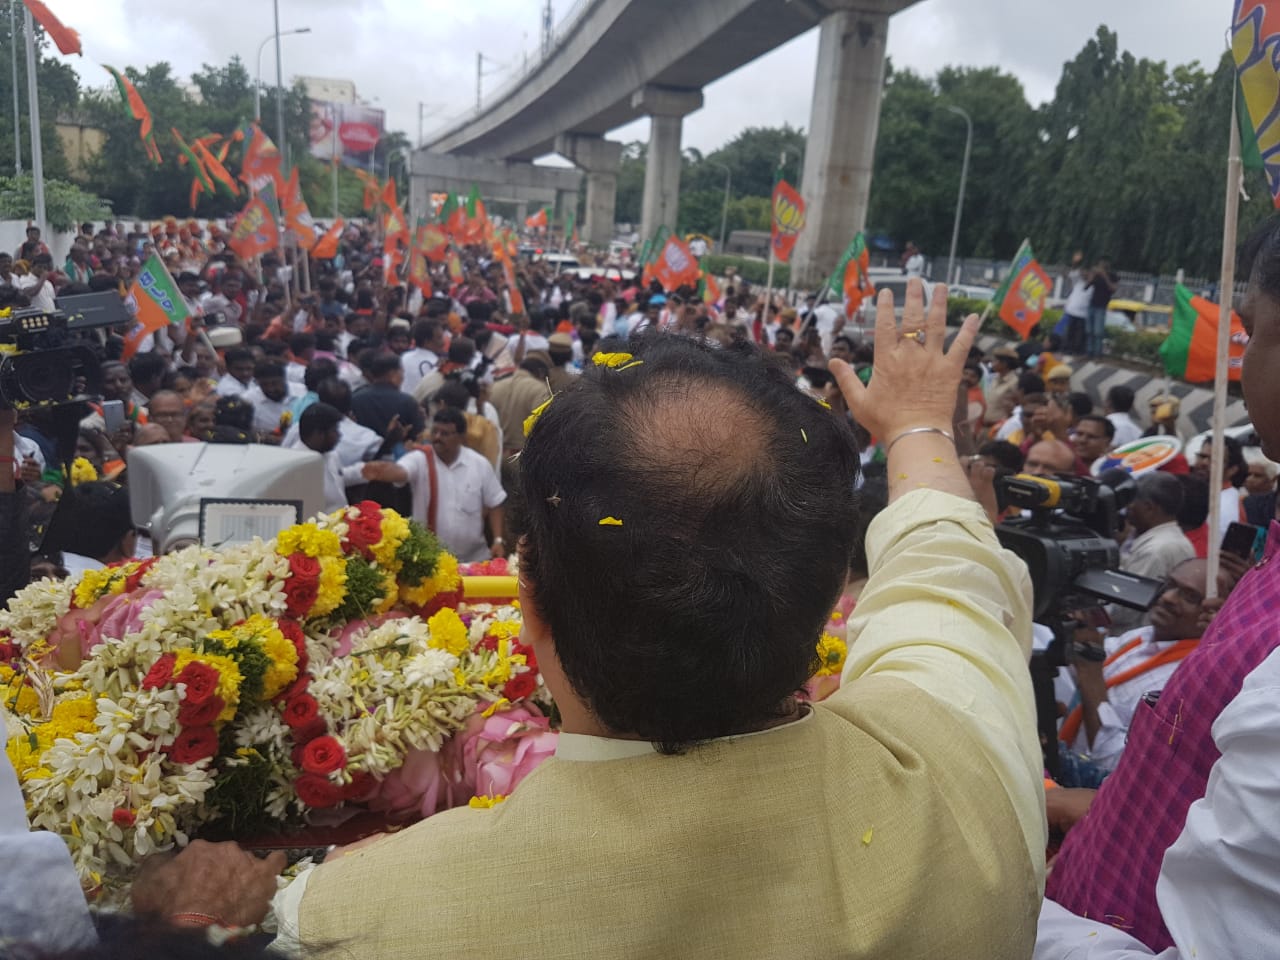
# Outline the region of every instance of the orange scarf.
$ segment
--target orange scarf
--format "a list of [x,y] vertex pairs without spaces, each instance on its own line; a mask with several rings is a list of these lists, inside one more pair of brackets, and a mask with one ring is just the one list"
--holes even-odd
[[[1192,652],[1198,645],[1199,639],[1179,640],[1171,646],[1140,663],[1105,680],[1108,690],[1165,664],[1179,662]],[[1060,740],[1068,745],[1074,742],[1078,734],[1083,718],[1083,704],[1078,704],[1065,719],[1059,733]],[[1104,663],[1104,667],[1110,665],[1116,660],[1142,643],[1143,638],[1136,638],[1108,656]]]

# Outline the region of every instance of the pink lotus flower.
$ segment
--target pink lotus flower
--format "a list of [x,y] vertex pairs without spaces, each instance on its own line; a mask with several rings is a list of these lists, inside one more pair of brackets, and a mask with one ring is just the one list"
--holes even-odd
[[461,776],[451,798],[455,805],[469,801],[472,796],[509,796],[522,781],[555,752],[559,734],[550,729],[550,721],[531,704],[521,703],[487,717],[477,713],[469,719],[466,726],[446,746],[445,751],[458,766]]
[[370,809],[386,812],[394,816],[415,819],[432,815],[440,809],[448,791],[441,768],[441,754],[428,750],[418,750],[409,752],[400,768],[392,772],[381,782],[379,791],[369,802]]

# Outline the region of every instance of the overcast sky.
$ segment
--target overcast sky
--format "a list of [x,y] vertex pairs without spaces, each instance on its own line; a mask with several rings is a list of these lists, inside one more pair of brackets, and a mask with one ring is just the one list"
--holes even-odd
[[[283,38],[285,80],[301,74],[353,79],[360,97],[387,110],[389,126],[417,139],[419,103],[427,104],[426,130],[474,105],[477,50],[501,64],[516,65],[539,45],[542,0],[279,0],[281,30],[310,26],[311,34]],[[1227,0],[1037,0],[925,0],[892,19],[888,48],[894,64],[931,75],[943,65],[997,66],[1020,78],[1033,104],[1051,98],[1063,62],[1073,57],[1102,22],[1118,32],[1122,49],[1157,60],[1215,63],[1223,50],[1232,4]],[[52,10],[82,35],[85,58],[68,58],[88,85],[103,86],[108,78],[97,64],[140,67],[166,59],[184,80],[204,63],[222,64],[237,53],[254,74],[260,42],[273,34],[272,5],[264,0],[158,4],[153,0],[47,0]],[[817,38],[816,29],[705,89],[705,108],[685,119],[684,144],[707,152],[727,142],[746,126],[808,125]],[[612,134],[619,140],[647,139],[648,121],[639,121]],[[510,76],[487,63],[486,89],[495,89]],[[274,79],[275,65],[270,43],[261,61],[266,78]],[[570,0],[554,0],[557,17],[569,12]]]

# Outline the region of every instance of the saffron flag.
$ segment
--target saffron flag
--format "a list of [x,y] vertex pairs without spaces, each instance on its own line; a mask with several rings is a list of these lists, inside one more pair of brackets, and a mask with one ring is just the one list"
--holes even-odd
[[277,147],[254,122],[250,127],[250,132],[242,161],[240,179],[249,185],[255,191],[261,191],[269,183],[281,187],[281,156]]
[[373,174],[357,168],[352,171],[360,181],[363,187],[362,208],[367,212],[372,211],[380,201],[381,192],[382,188],[378,180]]
[[418,228],[417,244],[427,258],[433,262],[442,263],[446,261],[448,252],[449,236],[439,224],[425,224]]
[[1052,283],[1035,258],[1029,242],[1024,241],[1013,261],[1009,272],[993,300],[993,308],[997,309],[999,317],[1025,340],[1037,326],[1043,314],[1048,296],[1052,289]]
[[427,227],[420,222],[415,232],[413,242],[410,248],[407,280],[419,289],[424,297],[430,297],[433,291],[430,276],[430,266],[424,247],[424,243]]
[[152,163],[159,164],[163,161],[155,140],[153,118],[134,85],[127,76],[108,66],[104,66],[114,79],[127,115],[139,122],[139,138],[143,143],[147,157]]
[[1280,0],[1235,0],[1231,32],[1232,55],[1236,64],[1242,110],[1241,124],[1243,157],[1260,157],[1275,205],[1280,208],[1280,74],[1276,70],[1280,54]]
[[67,27],[53,14],[42,0],[24,0],[34,19],[54,42],[59,52],[65,55],[82,55],[81,42],[77,31]]
[[190,313],[172,278],[158,254],[153,253],[143,266],[129,292],[127,304],[134,308],[134,323],[125,337],[122,359],[127,360],[135,354],[148,335],[171,324],[184,324],[190,319]]
[[384,218],[384,237],[388,244],[398,241],[407,245],[411,239],[409,226],[405,215],[398,205],[388,210]]
[[700,270],[696,259],[685,242],[676,236],[670,236],[661,250],[651,273],[662,285],[665,290],[672,291],[684,285],[694,286],[698,282]]
[[286,227],[293,232],[303,250],[310,250],[315,247],[317,240],[314,220],[303,197],[298,180],[298,167],[293,167],[281,197],[282,213]]
[[394,179],[389,178],[382,190],[380,197],[380,202],[389,209],[399,206],[397,196],[396,184]]
[[460,258],[456,250],[451,248],[448,252],[446,263],[450,279],[454,284],[460,284],[465,278],[464,272]]
[[526,218],[525,223],[526,228],[530,229],[545,230],[548,225],[548,212],[546,207],[543,207],[534,214]]
[[341,219],[337,219],[330,228],[317,242],[311,251],[312,257],[319,259],[331,259],[338,254],[340,239],[345,228],[345,222]]
[[478,245],[486,242],[492,230],[483,201],[477,187],[473,185],[463,206],[464,220],[461,231],[461,241],[468,245]]
[[191,149],[199,159],[207,176],[217,183],[221,187],[232,197],[238,196],[240,192],[235,180],[219,158],[215,156],[210,147],[210,142],[217,142],[206,136],[193,142]]
[[263,197],[254,197],[249,202],[235,222],[227,243],[241,259],[248,260],[278,247],[280,242],[277,222],[271,208]]
[[875,295],[875,287],[869,278],[869,253],[863,232],[859,232],[844,252],[833,273],[826,283],[826,287],[831,295],[844,297],[846,316],[851,317],[855,314],[865,299]]
[[773,253],[777,260],[784,263],[788,262],[799,236],[805,225],[805,202],[798,192],[784,180],[779,180],[775,186],[772,197],[772,222],[771,243]]
[[515,315],[524,315],[527,311],[523,296],[518,286],[513,263],[510,257],[502,247],[495,247],[494,253],[502,266],[506,284],[508,288],[511,313]]
[[719,303],[723,296],[717,280],[711,273],[703,271],[701,285],[701,293],[703,302],[709,306],[713,306]]
[[[1190,383],[1212,382],[1216,376],[1217,340],[1221,305],[1193,295],[1190,290],[1180,284],[1175,287],[1175,302],[1169,334],[1159,351],[1166,373]],[[1229,380],[1239,381],[1241,377],[1243,356],[1249,340],[1239,315],[1232,311],[1228,365]]]
[[[171,134],[179,150],[179,166],[190,165],[197,189],[193,189],[193,198],[200,192],[212,194],[216,189],[202,162],[195,154],[176,128],[171,128]],[[195,205],[193,200],[192,209]]]

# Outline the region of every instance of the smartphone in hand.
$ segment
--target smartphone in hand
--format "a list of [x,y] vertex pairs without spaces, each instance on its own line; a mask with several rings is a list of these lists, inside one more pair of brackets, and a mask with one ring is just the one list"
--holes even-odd
[[102,403],[103,416],[106,434],[111,437],[124,425],[125,417],[123,401],[119,400],[107,400]]
[[1252,525],[1234,522],[1229,525],[1222,541],[1221,548],[1223,552],[1232,554],[1246,560],[1260,560],[1261,556],[1259,547],[1264,532],[1262,528]]

